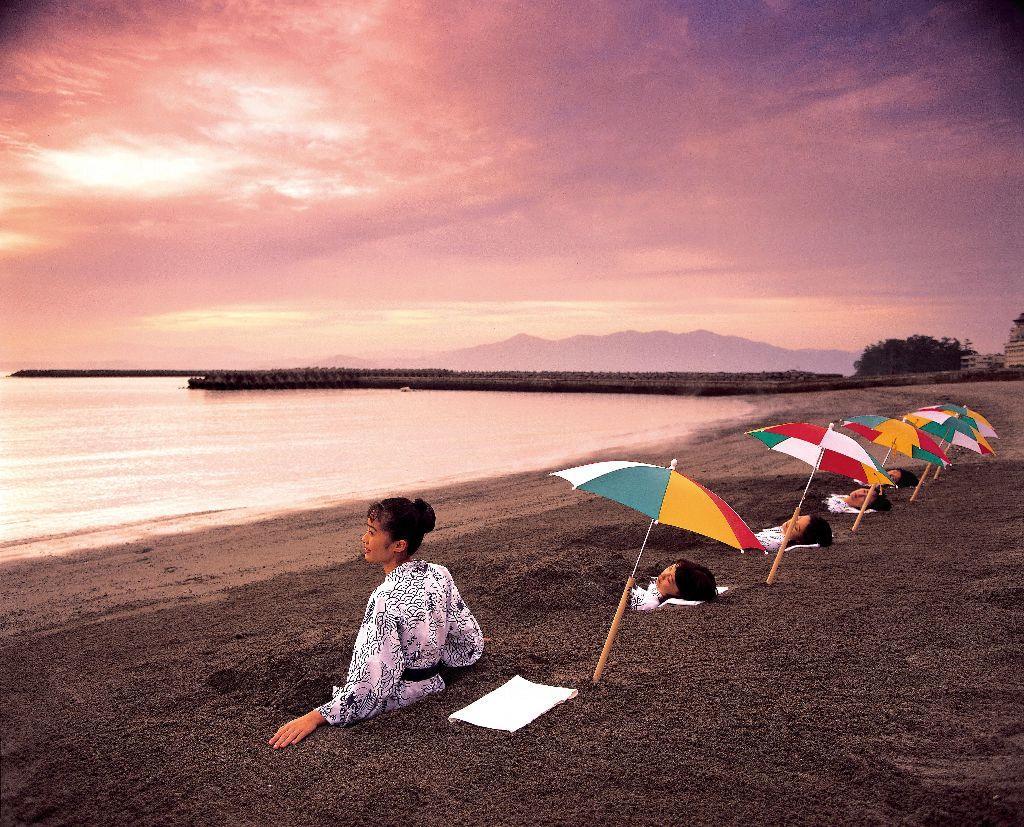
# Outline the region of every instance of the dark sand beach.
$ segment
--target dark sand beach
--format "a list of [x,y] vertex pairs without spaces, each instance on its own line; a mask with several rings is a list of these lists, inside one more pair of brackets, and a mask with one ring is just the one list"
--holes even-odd
[[[681,555],[707,564],[729,590],[717,604],[627,616],[601,686],[589,681],[619,595],[648,524],[642,516],[539,473],[495,478],[420,494],[433,501],[439,520],[420,556],[447,565],[490,640],[482,660],[441,694],[408,709],[347,729],[322,727],[299,746],[275,753],[265,743],[278,725],[326,700],[344,676],[367,597],[382,574],[362,561],[359,546],[365,502],[0,568],[0,681],[2,685],[2,824],[492,824],[496,823],[705,824],[1018,824],[1024,821],[1024,426],[1022,381],[826,392],[767,398],[772,414],[684,444],[655,445],[628,458],[665,464],[677,456],[680,469],[724,497],[756,531],[789,517],[807,478],[803,465],[742,435],[743,429],[794,419],[822,422],[859,414],[897,412],[940,401],[967,402],[987,415],[999,431],[995,459],[957,451],[954,467],[910,505],[908,490],[897,493],[891,514],[870,514],[854,536],[851,517],[834,516],[835,546],[787,553],[775,586],[763,585],[772,557],[746,554],[670,527],[655,528],[640,570],[646,577]],[[512,736],[447,721],[447,715],[515,676],[579,689],[579,695]],[[812,485],[810,503],[854,486],[825,474]]]

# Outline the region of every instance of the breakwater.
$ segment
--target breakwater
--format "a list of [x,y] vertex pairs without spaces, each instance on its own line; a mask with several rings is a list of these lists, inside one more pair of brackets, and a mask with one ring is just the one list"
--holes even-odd
[[794,371],[767,373],[612,373],[590,372],[521,372],[513,371],[471,372],[430,369],[407,370],[323,368],[253,371],[216,371],[188,379],[188,388],[221,391],[244,390],[337,389],[385,389],[491,391],[649,394],[703,396],[813,392],[882,386],[1022,379],[1024,370],[981,371],[959,371],[864,377],[844,377],[838,374],[818,374]]
[[139,378],[162,377],[190,377],[204,374],[208,371],[197,370],[127,369],[27,369],[14,372],[10,376],[20,378]]

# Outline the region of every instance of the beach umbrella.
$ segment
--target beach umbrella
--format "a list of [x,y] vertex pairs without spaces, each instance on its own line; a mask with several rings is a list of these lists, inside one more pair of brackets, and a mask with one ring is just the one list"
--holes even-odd
[[747,435],[759,440],[772,450],[787,454],[803,461],[812,466],[812,470],[766,581],[769,585],[774,581],[793,528],[815,473],[819,470],[827,471],[843,475],[863,484],[895,485],[882,468],[853,438],[835,431],[833,422],[827,428],[807,423],[798,422],[766,427],[749,431]]
[[[931,436],[902,420],[873,415],[866,415],[844,420],[843,427],[889,449],[881,464],[884,469],[893,450],[915,459],[925,460],[926,466],[911,498],[913,500],[928,469],[928,463],[939,465],[948,464],[948,457]],[[856,531],[866,511],[875,488],[872,484],[851,530]]]
[[636,571],[653,526],[659,523],[695,532],[741,550],[764,548],[751,530],[729,505],[703,485],[675,471],[677,461],[673,459],[669,467],[626,461],[603,461],[551,473],[571,483],[574,489],[593,493],[625,505],[650,517],[651,521],[632,572],[627,581],[593,676],[593,682],[597,683],[600,679],[635,582]]
[[[919,428],[939,437],[951,454],[952,445],[958,445],[981,455],[991,455],[995,453],[980,430],[977,421],[968,416],[945,410],[938,406],[929,406],[906,415],[907,421]],[[942,467],[936,467],[933,480],[938,478]]]
[[957,414],[935,408],[923,408],[907,414],[905,420],[921,430],[938,437],[949,445],[958,445],[981,455],[991,455],[995,453],[985,436],[968,421]]
[[979,412],[967,407],[967,414],[976,421],[980,429],[980,433],[985,437],[989,439],[998,438],[998,435],[990,421]]
[[970,424],[972,428],[988,439],[998,438],[998,435],[989,421],[980,413],[965,406],[956,405],[947,403],[947,404],[940,405],[927,408],[927,410],[939,410],[957,414],[962,419]]

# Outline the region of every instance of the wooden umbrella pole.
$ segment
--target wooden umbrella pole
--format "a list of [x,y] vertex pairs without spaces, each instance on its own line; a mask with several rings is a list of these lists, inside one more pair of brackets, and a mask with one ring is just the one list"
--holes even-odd
[[866,495],[859,512],[851,529],[852,533],[856,531],[868,507],[868,505],[872,497],[877,486],[873,484],[868,488],[868,494]]
[[635,582],[631,575],[627,581],[615,614],[602,651],[592,679],[593,684],[597,684],[600,680],[606,664],[622,618],[630,598],[630,594]]
[[910,503],[915,501],[922,486],[930,470],[930,465],[926,464],[926,468],[922,471],[917,485],[910,499]]
[[[866,511],[874,493],[878,485],[872,484],[869,488],[868,493],[865,498],[857,517],[851,529],[852,533],[856,531]],[[882,469],[884,469],[893,449],[891,445],[886,455],[881,464]]]
[[[775,579],[790,538],[811,483],[824,455],[824,447],[821,447],[816,461],[808,480],[803,493],[790,521],[766,581],[766,585],[771,585]],[[834,427],[830,422],[829,431]]]
[[[941,464],[937,464],[933,476],[933,482],[938,479],[940,473],[942,468]],[[952,443],[952,437],[948,442],[945,440],[940,440],[940,446],[943,450],[947,450],[947,448],[943,446],[944,441],[951,451]]]
[[787,547],[797,519],[800,515],[801,506],[799,504],[794,511],[792,517],[774,561],[766,580],[766,584],[771,585],[775,579],[785,551]]
[[[621,621],[629,602],[631,590],[635,584],[635,576],[639,562],[654,524],[657,520],[652,520],[646,534],[633,571],[627,580],[616,611],[591,682],[596,685],[600,680],[605,667]],[[673,469],[676,464],[673,460]]]

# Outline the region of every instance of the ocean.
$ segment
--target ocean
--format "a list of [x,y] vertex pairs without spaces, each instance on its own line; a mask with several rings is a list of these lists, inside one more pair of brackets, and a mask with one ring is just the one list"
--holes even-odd
[[0,377],[0,560],[70,551],[212,525],[236,523],[283,512],[393,494],[413,495],[429,487],[512,472],[557,470],[580,456],[598,453],[609,459],[629,459],[629,448],[665,440],[684,440],[696,430],[750,414],[754,405],[744,398],[703,398],[633,395],[375,390],[326,390],[223,392],[187,390],[183,378],[30,379]]

